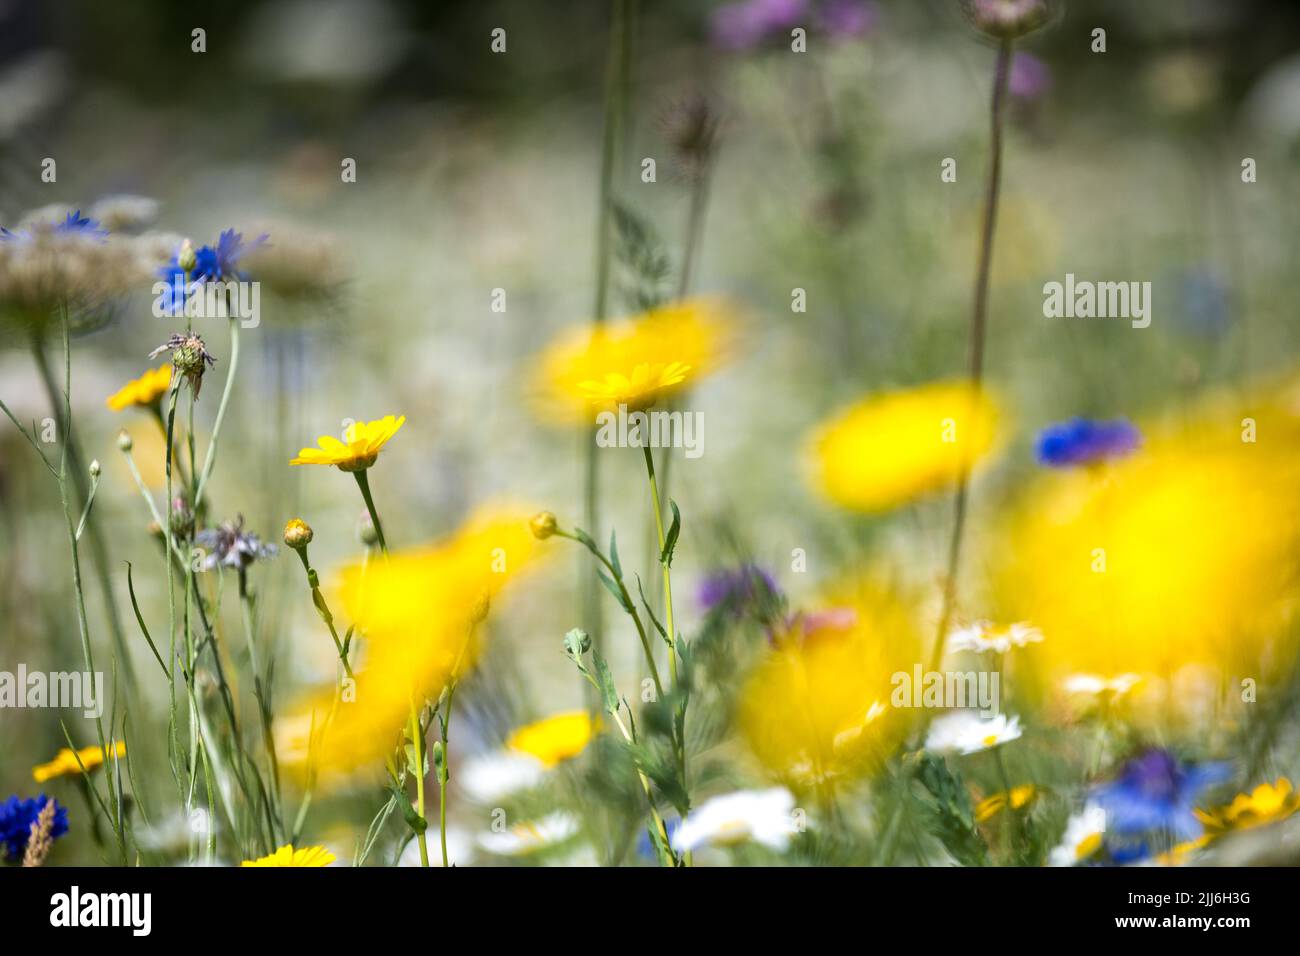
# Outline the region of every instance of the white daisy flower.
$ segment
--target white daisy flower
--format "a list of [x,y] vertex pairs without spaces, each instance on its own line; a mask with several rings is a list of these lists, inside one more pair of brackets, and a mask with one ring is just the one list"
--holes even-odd
[[1098,697],[1107,694],[1117,697],[1122,696],[1134,688],[1142,679],[1139,674],[1127,673],[1108,678],[1098,675],[1081,673],[1068,676],[1062,682],[1063,689],[1070,694]]
[[778,787],[759,791],[739,791],[710,798],[692,810],[678,828],[672,839],[673,849],[679,852],[688,852],[707,845],[732,845],[751,840],[779,852],[785,850],[796,827],[792,816],[795,804],[795,797],[785,788]]
[[956,711],[937,718],[932,724],[924,748],[936,753],[951,753],[970,754],[987,749],[1018,739],[1021,735],[1018,716],[1009,718],[1004,714],[998,714],[991,718],[983,718],[973,711]]
[[490,805],[512,794],[533,788],[540,784],[546,773],[546,767],[534,756],[502,749],[473,757],[460,768],[457,774],[457,781],[469,797],[476,802]]
[[1090,803],[1078,814],[1070,818],[1060,845],[1051,851],[1048,862],[1052,866],[1071,866],[1084,861],[1100,849],[1106,826],[1106,812],[1099,806]]
[[1038,629],[1024,622],[1014,623],[1005,627],[999,627],[988,621],[979,621],[969,626],[956,630],[949,635],[947,647],[950,652],[969,651],[981,652],[988,651],[1004,654],[1016,647],[1023,647],[1031,643],[1037,643],[1043,641],[1043,635]]
[[538,820],[516,824],[501,832],[489,831],[478,836],[478,845],[488,853],[505,856],[520,856],[527,855],[566,841],[578,833],[580,824],[574,815],[558,810]]

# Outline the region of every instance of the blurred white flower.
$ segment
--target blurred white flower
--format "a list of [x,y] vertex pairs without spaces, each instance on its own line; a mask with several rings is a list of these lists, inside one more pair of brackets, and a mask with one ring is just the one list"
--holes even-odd
[[1106,694],[1121,696],[1133,689],[1142,679],[1140,675],[1132,673],[1125,673],[1114,677],[1108,678],[1093,674],[1080,673],[1067,676],[1062,683],[1063,688],[1067,693],[1090,696],[1099,696]]
[[488,853],[505,856],[520,856],[530,854],[565,841],[577,834],[579,830],[578,819],[572,814],[558,810],[538,820],[516,824],[501,832],[490,831],[478,836],[478,846]]
[[973,711],[958,711],[941,716],[932,723],[924,748],[936,753],[951,753],[970,754],[984,750],[1018,739],[1021,735],[1018,716],[1009,718],[1004,714],[998,714],[991,718],[983,718]]
[[759,791],[738,791],[708,799],[691,811],[673,835],[672,846],[677,852],[688,852],[707,845],[731,845],[748,841],[756,842],[776,851],[784,851],[796,829],[792,816],[796,799],[787,789],[778,787]]
[[948,648],[950,652],[966,651],[1006,653],[1014,647],[1023,647],[1031,643],[1042,642],[1043,636],[1039,630],[1023,622],[1012,624],[1006,627],[998,627],[988,621],[979,621],[967,627],[952,632],[948,638]]
[[[452,865],[466,865],[473,855],[473,841],[467,832],[460,828],[449,826],[447,830],[448,862]],[[440,866],[442,862],[440,831],[431,827],[426,832],[426,842],[431,866]],[[398,867],[421,867],[418,841],[413,838],[405,846],[398,860]]]
[[536,757],[503,749],[471,758],[461,768],[458,774],[458,782],[469,797],[478,803],[491,804],[511,794],[530,789],[538,785],[545,776],[546,768]]
[[1048,862],[1052,866],[1072,866],[1087,859],[1100,848],[1105,831],[1106,821],[1105,812],[1100,806],[1089,804],[1078,814],[1070,818],[1060,845],[1051,851]]

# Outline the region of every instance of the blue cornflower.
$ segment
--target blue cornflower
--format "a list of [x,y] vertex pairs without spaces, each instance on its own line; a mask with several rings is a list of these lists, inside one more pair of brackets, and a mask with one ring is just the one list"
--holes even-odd
[[1040,463],[1052,467],[1064,467],[1092,464],[1129,454],[1141,444],[1141,434],[1135,426],[1123,418],[1107,421],[1074,418],[1068,421],[1050,426],[1040,433],[1036,445],[1036,455]]
[[[110,233],[96,220],[82,215],[79,209],[67,213],[63,221],[55,221],[45,224],[50,231],[56,234],[78,234],[103,240]],[[29,241],[34,237],[30,228],[15,232],[0,226],[0,241],[16,240],[21,241]]]
[[753,564],[744,564],[737,568],[718,571],[705,578],[701,583],[697,595],[699,604],[706,613],[722,607],[739,615],[753,602],[761,601],[780,592],[773,574]]
[[190,285],[185,287],[185,270],[180,266],[180,250],[159,271],[159,276],[166,281],[167,287],[160,297],[160,303],[165,314],[172,315],[183,314],[186,298],[205,282],[246,281],[249,275],[238,269],[239,259],[267,241],[268,235],[264,234],[249,243],[244,243],[243,235],[230,228],[220,234],[215,246],[206,245],[194,250],[194,266],[190,274]]
[[1190,839],[1199,834],[1202,828],[1193,810],[1203,790],[1230,777],[1230,768],[1225,763],[1210,763],[1193,766],[1180,763],[1171,753],[1162,749],[1152,749],[1126,763],[1116,780],[1098,787],[1094,794],[1095,801],[1105,810],[1108,830],[1122,837],[1157,831],[1168,831],[1180,839]]
[[[3,847],[3,857],[12,861],[22,857],[31,833],[31,828],[49,799],[43,793],[38,797],[24,800],[15,795],[0,803],[0,843]],[[50,838],[57,838],[68,831],[67,809],[55,802],[55,816]]]
[[265,233],[246,245],[243,239],[243,235],[232,228],[221,232],[215,247],[206,245],[198,249],[195,254],[196,264],[191,277],[198,282],[216,282],[230,280],[244,281],[249,277],[237,267],[242,256],[266,242],[268,237]]

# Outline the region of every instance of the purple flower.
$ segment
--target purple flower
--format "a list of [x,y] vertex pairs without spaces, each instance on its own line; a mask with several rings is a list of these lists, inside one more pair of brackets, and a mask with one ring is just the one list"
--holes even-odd
[[1039,462],[1050,467],[1067,467],[1092,464],[1129,454],[1140,445],[1141,435],[1137,428],[1125,419],[1103,421],[1075,418],[1068,421],[1050,426],[1041,432],[1036,443],[1036,454]]
[[850,38],[863,36],[871,31],[876,25],[879,12],[877,4],[868,0],[824,0],[818,15],[819,24],[826,33],[839,38]]
[[[30,837],[32,826],[50,798],[42,794],[38,797],[24,800],[15,795],[0,803],[0,845],[4,848],[0,855],[11,860],[21,859]],[[53,840],[68,831],[67,809],[55,802],[54,822],[50,835]]]
[[774,35],[798,25],[808,12],[808,0],[744,0],[719,7],[713,14],[711,20],[711,34],[715,45],[726,49],[744,50],[756,47]]
[[1049,92],[1053,84],[1052,72],[1046,63],[1030,54],[1016,51],[1011,64],[1008,85],[1009,93],[1016,99],[1027,101],[1038,100]]
[[719,571],[706,578],[700,585],[697,597],[699,604],[706,613],[724,607],[729,613],[738,614],[747,609],[751,603],[779,593],[777,584],[772,574],[754,564],[745,564],[738,568]]
[[1210,763],[1193,766],[1182,764],[1165,749],[1152,749],[1126,763],[1117,779],[1096,789],[1093,795],[1096,801],[1107,813],[1107,829],[1122,837],[1153,831],[1168,831],[1180,839],[1194,838],[1202,830],[1193,810],[1203,790],[1229,778],[1230,770],[1226,763]]

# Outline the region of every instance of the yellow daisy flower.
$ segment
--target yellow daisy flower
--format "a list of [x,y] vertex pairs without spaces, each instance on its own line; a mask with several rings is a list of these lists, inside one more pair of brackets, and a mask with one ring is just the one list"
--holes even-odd
[[392,438],[405,422],[405,416],[396,417],[389,415],[382,419],[368,422],[355,422],[347,428],[342,442],[330,435],[321,435],[318,440],[319,448],[302,448],[298,456],[290,461],[291,465],[315,464],[320,465],[333,465],[346,472],[361,472],[374,464],[382,447]]
[[1227,805],[1210,811],[1198,809],[1194,811],[1212,837],[1232,830],[1248,829],[1273,823],[1285,819],[1295,813],[1300,806],[1300,794],[1296,793],[1289,778],[1281,777],[1274,783],[1262,783],[1249,794],[1240,793]]
[[155,405],[170,388],[173,366],[167,363],[129,382],[105,400],[107,407],[114,411],[120,411],[132,406],[149,407]]
[[1044,474],[1013,512],[989,557],[995,604],[1010,618],[1030,618],[1048,637],[1024,663],[1045,695],[1059,693],[1073,675],[1089,675],[1092,687],[1105,687],[1140,674],[1145,680],[1126,696],[1138,722],[1195,716],[1202,686],[1212,686],[1226,674],[1272,675],[1287,668],[1296,655],[1294,579],[1295,555],[1300,543],[1300,511],[1294,491],[1300,481],[1300,455],[1289,440],[1255,444],[1239,440],[1240,415],[1197,416],[1173,428],[1146,427],[1142,449],[1099,474],[1083,469]]
[[478,625],[504,587],[530,564],[541,548],[527,526],[532,508],[498,504],[483,508],[449,538],[424,547],[392,552],[389,562],[345,568],[337,597],[363,641],[364,655],[347,702],[340,703],[337,687],[324,688],[276,720],[276,736],[281,765],[300,771],[320,768],[334,778],[379,763],[395,752],[409,721],[411,704],[437,698],[448,681],[469,671],[478,659],[485,630]]
[[[96,768],[104,763],[104,751],[97,746],[91,746],[74,751],[63,747],[52,761],[34,767],[32,773],[35,783],[42,783],[57,777],[81,773],[83,764],[87,772]],[[118,758],[125,756],[126,750],[126,742],[118,741],[113,749],[113,755]]]
[[891,508],[952,485],[965,467],[969,468],[995,447],[999,417],[996,404],[986,391],[977,391],[963,381],[935,383],[871,396],[834,415],[816,429],[811,442],[811,457],[816,486],[834,503],[859,512],[875,512]]
[[836,623],[811,630],[797,620],[787,632],[776,635],[774,647],[749,675],[741,692],[737,716],[744,738],[760,763],[795,790],[836,785],[836,780],[856,778],[870,772],[902,743],[911,723],[910,711],[890,706],[893,673],[911,668],[922,650],[911,604],[876,580],[866,579],[836,587],[823,595],[825,606],[837,609]]
[[1011,788],[1009,792],[995,793],[981,800],[975,807],[975,821],[983,824],[1009,806],[1013,809],[1020,809],[1026,806],[1036,798],[1038,793],[1037,788],[1033,785],[1024,785]]
[[630,376],[617,372],[609,372],[600,380],[590,380],[579,383],[578,387],[582,393],[593,405],[615,407],[625,404],[630,409],[642,408],[653,403],[659,394],[685,381],[691,366],[678,362],[672,362],[665,365],[637,364]]
[[241,863],[241,867],[325,867],[336,861],[336,856],[328,850],[319,846],[296,849],[291,845],[286,845],[277,849],[274,853],[256,860],[246,860]]
[[734,333],[734,310],[727,302],[714,298],[693,298],[626,319],[568,330],[539,355],[533,380],[537,411],[544,419],[560,422],[591,422],[599,411],[616,411],[620,403],[638,409],[676,393],[716,370],[728,358]]
[[505,745],[509,750],[530,755],[548,769],[576,756],[584,750],[595,733],[596,723],[586,711],[579,710],[562,713],[518,728],[509,735]]

